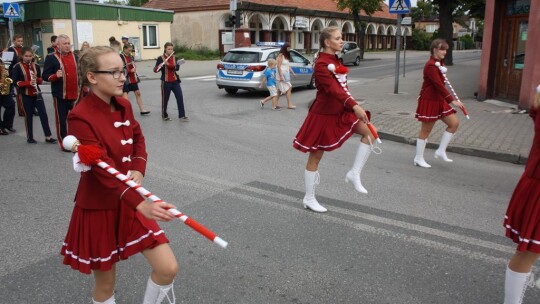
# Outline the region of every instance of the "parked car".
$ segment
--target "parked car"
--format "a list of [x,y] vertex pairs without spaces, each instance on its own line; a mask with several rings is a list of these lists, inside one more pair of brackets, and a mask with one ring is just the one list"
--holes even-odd
[[[240,89],[251,91],[265,91],[266,87],[260,88],[261,80],[262,82],[263,72],[267,66],[267,60],[271,58],[276,59],[279,53],[280,47],[275,44],[270,46],[244,47],[231,49],[223,58],[217,66],[216,83],[219,89],[224,89],[229,94],[234,94]],[[291,58],[290,65],[297,77],[291,77],[291,82],[293,87],[307,86],[309,88],[315,88],[313,73],[313,65],[311,61],[296,51],[290,50]]]
[[358,43],[353,42],[345,41],[341,52],[338,56],[343,65],[352,63],[357,67],[360,63],[360,53],[361,55],[360,49],[357,44]]
[[[360,63],[361,55],[361,51],[358,45],[354,42],[345,41],[341,53],[340,51],[337,55],[343,65],[349,64],[353,64],[357,67]],[[314,58],[318,58],[319,51],[315,53]]]

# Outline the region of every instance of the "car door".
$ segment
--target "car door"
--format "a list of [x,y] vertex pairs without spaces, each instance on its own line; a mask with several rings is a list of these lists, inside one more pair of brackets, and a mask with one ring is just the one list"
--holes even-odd
[[341,59],[343,63],[343,64],[347,64],[351,62],[351,55],[349,51],[350,49],[350,43],[345,43],[342,50]]
[[294,87],[307,85],[310,83],[313,72],[313,68],[311,62],[300,54],[295,51],[290,51],[291,59],[290,63],[292,69],[296,75],[296,77],[293,76],[291,80]]

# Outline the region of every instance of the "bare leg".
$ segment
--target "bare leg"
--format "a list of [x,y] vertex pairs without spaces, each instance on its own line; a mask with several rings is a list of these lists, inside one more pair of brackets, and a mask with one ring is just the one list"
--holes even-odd
[[311,152],[310,152],[307,163],[306,168],[306,170],[311,171],[313,172],[318,170],[318,165],[324,153],[324,151],[320,150],[319,151]]
[[172,283],[178,271],[179,267],[175,257],[169,245],[167,244],[162,244],[152,249],[147,249],[142,252],[148,261],[151,266],[153,270],[151,276],[152,281],[159,285],[167,285]]
[[286,97],[288,105],[288,109],[289,108],[293,109],[297,107],[291,103],[293,102],[291,101],[292,97],[292,88],[288,88],[290,89],[286,92]]
[[540,256],[540,255],[529,251],[522,252],[520,251],[516,251],[510,261],[508,267],[515,272],[526,273],[530,272],[534,263]]
[[140,90],[139,90],[134,91],[134,92],[138,106],[140,110],[140,112],[146,112],[146,109],[145,111],[141,96]]
[[92,293],[93,299],[98,302],[103,302],[112,297],[114,292],[115,284],[115,267],[114,264],[112,269],[108,271],[103,271],[95,270],[93,271],[95,283]]
[[458,119],[456,114],[452,114],[452,115],[447,116],[440,119],[447,125],[446,131],[453,134],[456,132],[459,126],[459,119]]
[[419,139],[426,140],[429,136],[432,130],[434,125],[435,125],[436,121],[432,121],[434,122],[421,122],[421,128],[418,137]]

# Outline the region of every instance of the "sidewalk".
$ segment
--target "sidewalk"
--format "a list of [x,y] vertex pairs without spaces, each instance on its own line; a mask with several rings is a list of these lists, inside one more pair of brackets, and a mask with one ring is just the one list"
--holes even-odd
[[[517,107],[513,104],[490,100],[483,102],[476,101],[474,94],[477,90],[478,84],[480,60],[473,60],[448,67],[448,77],[457,93],[468,109],[471,119],[467,120],[458,109],[458,115],[460,126],[448,149],[449,152],[515,163],[525,163],[532,143],[533,135],[533,123],[528,114],[512,114]],[[422,70],[416,71],[407,71],[405,77],[400,73],[398,94],[393,94],[395,81],[394,76],[380,79],[369,79],[365,78],[351,79],[349,87],[352,94],[359,99],[364,99],[364,107],[373,113],[373,123],[377,126],[381,139],[406,143],[414,145],[421,124],[414,118],[417,102],[417,98],[422,82]],[[188,61],[181,68],[180,77],[193,77],[214,75],[219,60],[211,61]],[[137,66],[141,80],[150,79],[159,79],[160,74],[153,73],[154,60],[137,62]],[[435,126],[429,139],[428,148],[437,148],[445,125],[439,121]],[[375,60],[383,58],[395,58],[395,52],[367,52],[364,60]],[[426,51],[426,61],[428,55]]]

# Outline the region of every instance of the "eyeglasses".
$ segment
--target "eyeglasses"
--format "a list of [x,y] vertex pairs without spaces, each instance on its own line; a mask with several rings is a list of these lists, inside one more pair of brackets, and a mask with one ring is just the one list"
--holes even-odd
[[107,71],[103,71],[97,70],[99,71],[92,71],[93,73],[106,74],[110,74],[115,79],[119,79],[121,74],[122,75],[125,76],[126,74],[124,70]]

